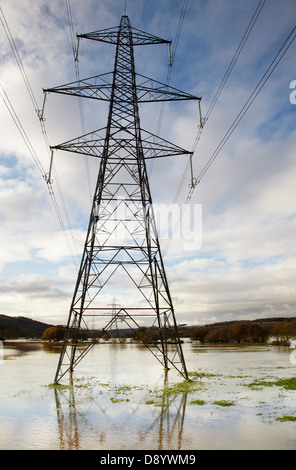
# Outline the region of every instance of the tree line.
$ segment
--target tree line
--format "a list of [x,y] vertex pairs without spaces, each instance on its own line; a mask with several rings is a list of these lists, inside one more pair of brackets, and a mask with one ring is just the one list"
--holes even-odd
[[239,344],[244,343],[266,343],[271,338],[273,344],[284,345],[289,345],[292,338],[296,338],[296,319],[289,321],[285,321],[267,324],[255,323],[246,321],[229,325],[207,326],[200,327],[192,330],[190,336],[192,340],[198,341],[203,344],[206,343],[235,343]]
[[[198,341],[203,344],[208,343],[224,344],[231,343],[239,344],[248,343],[257,343],[262,344],[266,343],[271,339],[274,344],[288,346],[293,338],[296,338],[296,319],[272,322],[257,322],[247,321],[237,322],[229,324],[209,325],[193,328],[182,328],[180,332],[181,336],[190,338],[191,341]],[[114,332],[105,332],[101,339],[107,340],[111,338],[118,338],[122,340],[129,338],[133,340],[142,340],[143,342],[156,341],[160,340],[161,331],[157,329],[150,329],[143,327],[135,331],[123,332],[119,330],[117,334]],[[58,325],[49,328],[45,330],[42,336],[42,340],[53,341],[62,341],[65,333],[65,326]],[[98,332],[94,332],[83,330],[75,331],[75,338],[82,342],[97,336]]]
[[[73,340],[84,341],[95,338],[99,336],[104,340],[108,340],[113,338],[117,338],[121,340],[124,340],[128,338],[134,340],[138,339],[145,343],[156,342],[161,340],[161,334],[164,338],[164,332],[156,327],[146,328],[148,327],[140,327],[135,330],[129,330],[124,332],[119,330],[115,331],[103,332],[99,330],[82,330],[84,329],[74,330],[70,333],[69,338]],[[65,334],[66,326],[58,325],[47,328],[43,333],[41,339],[47,341],[63,341]],[[168,341],[172,339],[170,333],[166,330],[166,337]]]

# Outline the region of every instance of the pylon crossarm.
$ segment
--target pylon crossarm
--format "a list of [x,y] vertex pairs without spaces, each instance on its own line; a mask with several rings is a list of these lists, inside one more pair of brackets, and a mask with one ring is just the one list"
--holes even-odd
[[[79,137],[51,147],[51,149],[60,150],[96,157],[103,157],[105,148],[106,141],[105,137],[101,136],[100,132],[107,128],[103,128],[83,135]],[[189,155],[193,152],[184,149],[150,132],[141,129],[142,141],[142,149],[145,160],[182,155]],[[119,156],[120,150],[125,149],[125,150],[132,149],[133,151],[124,156],[124,163],[128,163],[135,164],[135,136],[130,137],[130,132],[124,137],[115,137],[117,134],[110,135],[109,142],[110,153],[109,158],[109,162],[116,163],[123,160]],[[118,133],[127,129],[118,127]]]
[[132,42],[133,46],[139,45],[162,44],[166,44],[171,43],[171,41],[163,39],[140,30],[135,28],[131,28],[128,17],[123,15],[119,28],[115,27],[96,31],[84,34],[77,35],[78,38],[84,38],[107,43],[117,45],[120,40],[119,36],[118,31],[123,30],[125,34],[121,35],[124,37],[128,34],[132,37]]
[[[43,89],[44,93],[55,93],[68,95],[104,101],[110,101],[113,84],[104,80],[107,76],[112,78],[113,73],[106,73],[104,74],[98,75],[69,83],[55,87]],[[137,99],[138,103],[142,103],[164,101],[180,101],[189,100],[200,101],[201,98],[182,91],[178,89],[140,74],[134,74],[142,80],[142,83],[137,83]],[[133,86],[125,82],[120,85],[117,85],[117,92],[121,91],[120,101],[124,102],[128,102],[130,92],[128,88]]]

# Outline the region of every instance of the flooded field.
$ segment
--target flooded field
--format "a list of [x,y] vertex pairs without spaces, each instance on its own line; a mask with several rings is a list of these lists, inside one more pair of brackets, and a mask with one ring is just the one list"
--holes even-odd
[[143,345],[102,343],[94,347],[76,369],[72,387],[65,379],[60,387],[51,386],[55,372],[59,355],[59,346],[16,342],[4,344],[0,365],[1,377],[0,400],[0,449],[57,449],[132,450],[139,449],[162,450],[237,449],[296,449],[296,376],[295,351],[288,348],[275,346],[207,347],[184,342],[183,348],[188,370],[192,381],[187,384],[173,369],[166,375],[152,354]]

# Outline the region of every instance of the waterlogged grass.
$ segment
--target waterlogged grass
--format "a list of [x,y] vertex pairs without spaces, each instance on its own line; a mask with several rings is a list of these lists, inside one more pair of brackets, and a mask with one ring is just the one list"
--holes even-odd
[[145,403],[147,405],[152,405],[156,404],[155,400],[146,400]]
[[165,387],[163,391],[163,395],[168,396],[175,396],[181,393],[192,393],[201,388],[201,384],[191,381],[186,381],[178,383],[171,385],[173,386]]
[[198,400],[193,400],[189,403],[192,405],[199,405],[201,406],[206,404],[207,403],[203,400],[202,400],[196,399]]
[[[69,385],[57,384],[50,384],[48,388],[64,391],[73,387],[73,392],[81,395],[84,400],[95,400],[99,397],[108,401],[117,406],[124,406],[130,403],[144,406],[159,407],[169,407],[178,396],[181,400],[188,396],[187,406],[206,406],[228,408],[242,403],[239,402],[241,392],[236,392],[230,384],[229,380],[236,379],[238,388],[242,387],[248,387],[252,395],[251,390],[259,390],[265,387],[280,387],[284,390],[296,390],[296,378],[279,378],[265,376],[265,380],[253,377],[253,381],[249,382],[252,376],[240,374],[232,376],[199,371],[189,373],[189,380],[170,384],[163,386],[116,384],[102,382],[96,377],[85,377],[75,378]],[[281,422],[296,422],[296,417],[290,413],[288,407],[284,416],[279,416],[274,407],[272,412],[269,405],[263,400],[258,411],[257,416],[261,416],[262,419]],[[225,387],[230,387],[229,390],[230,395],[225,399]],[[214,389],[216,396],[215,402],[210,394]],[[251,398],[243,394],[242,400],[248,401]],[[217,393],[218,388],[221,392],[221,399]],[[235,400],[233,394],[236,393]],[[279,400],[278,396],[275,400]]]
[[[236,404],[232,401],[222,400],[218,400],[210,403],[211,404],[222,407],[228,407],[233,406]],[[197,405],[201,406],[206,404],[205,400],[197,399],[195,400],[193,400],[189,403],[192,405]]]
[[46,386],[45,387],[49,389],[58,390],[56,391],[61,390],[68,390],[72,387],[71,386],[57,383],[52,383]]
[[197,372],[190,372],[189,371],[188,376],[191,381],[191,377],[194,381],[194,379],[199,379],[201,380],[205,378],[216,377],[221,377],[221,375],[220,374],[216,374],[203,372],[199,372],[195,371]]
[[235,403],[231,401],[221,400],[217,400],[219,401],[214,401],[213,404],[218,406],[225,407],[233,406],[234,404]]
[[[139,401],[147,405],[160,406],[168,406],[173,399],[179,395],[188,394],[193,394],[199,391],[205,387],[205,378],[214,376],[214,374],[208,374],[201,372],[191,372],[189,381],[182,381],[162,387],[153,387],[122,384],[118,385],[100,382],[96,377],[82,377],[73,379],[68,385],[62,384],[49,384],[47,388],[59,391],[72,390],[76,393],[81,394],[86,398],[91,399],[95,399],[99,396],[103,396],[108,399],[113,403],[117,403],[133,401],[139,403]],[[193,400],[194,405],[202,402],[198,400]],[[142,392],[139,398],[135,393]]]
[[[221,377],[220,375],[200,371],[198,372],[190,372],[188,382],[187,380],[160,387],[152,387],[129,385],[124,384],[116,385],[101,382],[95,377],[85,377],[75,378],[69,385],[57,384],[49,384],[48,388],[62,391],[73,388],[73,392],[83,393],[84,398],[95,399],[100,395],[108,399],[114,404],[125,402],[134,402],[157,407],[168,407],[176,397],[190,394],[192,398],[187,404],[202,406],[207,403],[197,395],[201,392],[206,390],[212,378]],[[207,402],[210,404],[223,407],[233,406],[235,402],[223,400],[217,400],[214,402]],[[136,392],[141,392],[145,394],[143,399],[143,394],[137,397]]]
[[120,398],[112,397],[111,396],[110,401],[113,403],[127,402],[131,401],[127,398]]
[[296,390],[296,378],[292,378],[288,379],[281,379],[274,382],[274,385],[278,386],[282,386],[283,387],[287,390]]
[[292,377],[294,378],[284,379],[280,379],[273,381],[271,381],[257,380],[249,384],[247,384],[248,387],[253,388],[268,386],[267,387],[277,386],[282,387],[287,390],[296,390],[296,378]]
[[72,390],[75,394],[82,395],[84,399],[93,400],[97,399],[99,396],[110,400],[113,404],[132,401],[134,398],[135,392],[145,390],[145,386],[133,386],[125,384],[115,385],[109,383],[101,382],[95,377],[82,377],[73,379],[68,385],[58,383],[58,384],[53,383],[46,386],[49,389],[60,391]]
[[276,418],[276,422],[277,421],[283,422],[290,421],[296,422],[296,416],[292,416],[286,415],[285,416]]

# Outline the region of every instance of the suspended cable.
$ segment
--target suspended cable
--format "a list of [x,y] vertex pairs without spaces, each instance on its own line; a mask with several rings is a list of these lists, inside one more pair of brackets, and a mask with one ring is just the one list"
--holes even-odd
[[[43,178],[45,179],[54,207],[57,216],[74,264],[77,266],[77,262],[73,254],[66,229],[63,220],[55,195],[52,188],[52,181],[48,180],[46,173],[40,161],[24,128],[21,123],[11,102],[1,83],[0,82],[1,92],[1,96],[22,138]],[[30,98],[31,100],[40,123],[42,132],[48,152],[50,153],[48,139],[43,117],[45,98],[41,112],[39,109],[38,104],[24,68],[14,40],[13,38],[2,8],[0,6],[0,20],[11,48],[20,71]],[[60,185],[58,185],[59,194],[70,230],[72,230]],[[58,182],[58,178],[56,174],[56,179]]]
[[[9,98],[1,83],[0,84],[0,93],[5,105],[9,112],[13,120],[16,125],[18,130],[37,166],[43,178],[45,173],[45,172],[39,159],[26,132],[21,123]],[[68,237],[67,231],[63,222],[63,219],[56,200],[51,184],[48,184],[49,193],[53,203],[56,214],[58,219],[68,247],[70,253],[73,261],[77,267],[77,263],[73,254],[70,243]]]
[[39,119],[47,148],[49,149],[49,145],[47,137],[46,130],[44,126],[43,112],[45,103],[45,99],[44,101],[42,110],[40,112],[38,104],[29,81],[17,49],[15,42],[13,38],[2,8],[0,6],[0,14],[1,12],[0,20],[13,53],[21,74],[27,90],[35,111]]
[[[183,24],[188,2],[188,0],[184,0],[183,3],[178,25],[172,49],[170,46],[169,59],[169,63],[166,80],[166,85],[168,86],[171,77],[172,69],[175,58],[178,45]],[[157,135],[159,134],[163,118],[164,112],[165,102],[162,102],[160,114],[156,133]]]
[[76,38],[73,25],[73,21],[71,9],[70,2],[69,0],[65,0],[69,26],[71,41],[74,58],[75,58],[76,52],[76,42],[75,40]]
[[193,154],[195,152],[203,130],[204,125],[208,120],[214,108],[231,73],[238,59],[255,24],[267,0],[260,0],[250,21],[241,40],[229,65],[216,92],[204,117],[201,124],[198,129],[198,131],[192,150]]
[[296,35],[296,27],[294,27],[267,69],[256,86],[241,110],[226,133],[205,165],[199,174],[197,178],[199,184],[201,179],[208,170],[211,165],[240,122],[258,95],[276,68],[295,39]]
[[35,110],[38,114],[38,105],[31,87],[27,76],[21,60],[15,43],[12,36],[7,22],[5,16],[1,7],[0,8],[0,14],[1,12],[0,20],[2,24],[5,33],[17,63],[24,81],[31,100],[33,104]]
[[[70,0],[65,0],[68,20],[72,49],[74,59],[75,71],[77,81],[80,81],[79,63],[78,58],[78,42],[76,46],[75,38],[76,40],[76,38],[74,30],[73,21],[72,11],[71,9]],[[85,132],[85,126],[83,109],[81,96],[79,99],[79,104],[80,116],[83,135]]]
[[78,263],[76,257],[77,255],[74,254],[68,237],[68,233],[63,221],[63,218],[60,211],[56,198],[51,185],[48,185],[50,196],[52,200],[55,211],[60,224],[61,229],[65,239],[71,258],[74,265],[78,268]]
[[[197,182],[199,183],[214,161],[246,113],[280,62],[292,44],[296,37],[296,27],[294,27],[270,64],[239,113],[213,153],[197,177]],[[165,250],[166,252],[171,242],[174,234],[182,219],[184,211],[192,196],[195,186],[191,186],[189,191],[179,217],[173,229],[166,246]]]
[[173,43],[173,47],[170,46],[169,53],[169,65],[168,69],[166,82],[169,83],[172,70],[172,68],[175,58],[178,45],[183,25],[184,19],[186,13],[188,2],[188,0],[184,0],[183,3],[178,24],[177,29]]
[[[186,12],[188,0],[184,0],[183,3],[178,24],[177,29],[173,43],[173,48],[171,48],[171,44],[169,44],[169,62],[166,80],[166,86],[168,86],[170,81],[172,70],[173,65],[175,58],[178,45]],[[158,123],[156,131],[156,135],[159,135],[163,119],[165,106],[166,102],[162,102],[160,112]],[[150,166],[150,178],[153,169],[154,163],[153,159]]]
[[[75,72],[77,81],[80,82],[80,76],[78,56],[78,48],[79,42],[76,43],[76,37],[74,29],[72,11],[71,7],[70,0],[65,0],[68,20],[68,26],[69,26],[71,42],[74,60]],[[83,102],[81,97],[78,98],[79,107],[79,111],[82,131],[82,134],[85,134],[85,123],[83,107]],[[90,198],[92,198],[91,189],[91,185],[89,164],[89,160],[86,155],[84,158],[87,180]]]
[[206,121],[209,117],[222,91],[237,61],[248,38],[265,4],[266,0],[260,0],[258,5],[253,15],[243,36],[230,63],[221,82],[213,99],[205,116]]

